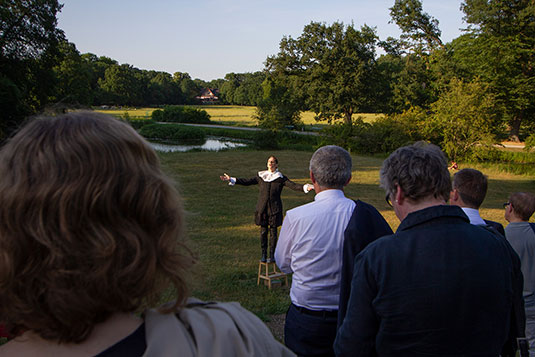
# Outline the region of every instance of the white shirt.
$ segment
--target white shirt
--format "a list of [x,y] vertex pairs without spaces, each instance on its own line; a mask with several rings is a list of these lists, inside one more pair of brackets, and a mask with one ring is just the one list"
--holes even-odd
[[339,301],[340,279],[342,260],[344,233],[346,227],[353,213],[356,203],[345,197],[343,191],[334,189],[322,191],[315,196],[315,201],[287,211],[281,230],[275,253],[275,259],[282,272],[293,273],[290,295],[292,303],[313,310],[337,310]]
[[485,221],[482,219],[477,209],[469,208],[465,207],[461,207],[461,208],[468,217],[470,221],[470,224],[475,225],[486,225]]

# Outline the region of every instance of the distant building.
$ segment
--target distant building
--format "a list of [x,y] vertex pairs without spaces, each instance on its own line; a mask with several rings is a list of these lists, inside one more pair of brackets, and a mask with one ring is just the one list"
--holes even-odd
[[219,98],[219,91],[218,89],[208,88],[203,88],[199,96],[195,97],[196,99],[200,101],[204,104],[209,104],[217,102]]

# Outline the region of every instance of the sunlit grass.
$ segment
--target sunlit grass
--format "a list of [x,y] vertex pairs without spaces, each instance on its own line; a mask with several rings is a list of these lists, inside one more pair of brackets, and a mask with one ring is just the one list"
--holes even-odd
[[[256,107],[252,106],[218,105],[199,105],[194,107],[206,110],[215,124],[238,126],[258,126],[258,121],[256,118]],[[98,109],[97,107],[96,111],[117,116],[124,116],[126,112],[131,119],[149,119],[153,110],[158,108],[137,108]],[[319,122],[315,120],[315,113],[309,111],[301,113],[301,118],[304,124],[308,126],[315,126],[320,128],[328,123],[324,121]],[[361,113],[353,115],[353,118],[361,117],[366,122],[371,122],[383,114],[377,114]]]

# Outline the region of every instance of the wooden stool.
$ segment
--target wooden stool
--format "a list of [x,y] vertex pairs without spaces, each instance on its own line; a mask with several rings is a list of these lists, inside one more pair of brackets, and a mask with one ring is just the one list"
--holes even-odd
[[261,279],[266,280],[269,288],[270,290],[272,286],[272,280],[284,280],[284,286],[288,286],[288,279],[287,275],[278,270],[275,262],[259,262],[258,275],[257,285],[259,285]]

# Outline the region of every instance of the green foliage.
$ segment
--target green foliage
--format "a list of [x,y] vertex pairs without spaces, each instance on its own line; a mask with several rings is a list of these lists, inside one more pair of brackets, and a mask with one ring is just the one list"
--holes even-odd
[[530,152],[531,150],[535,148],[535,134],[530,134],[525,141],[525,145],[524,149],[526,152]]
[[255,148],[262,150],[267,150],[278,149],[278,136],[276,131],[272,130],[262,130],[256,132],[254,136],[254,144]]
[[501,171],[506,172],[523,175],[528,175],[535,176],[535,153],[523,152],[516,152],[501,150],[494,147],[477,146],[471,151],[471,155],[465,159],[470,163],[477,163],[483,165],[491,165],[497,168]]
[[255,72],[253,73],[230,73],[226,74],[224,80],[220,83],[220,96],[223,103],[227,104],[256,106],[261,102],[263,93],[262,88],[262,83],[265,78],[265,72]]
[[156,124],[156,122],[154,120],[150,119],[126,119],[127,123],[133,127],[134,129],[138,130],[147,125],[152,124]]
[[266,62],[267,70],[281,82],[286,81],[290,86],[293,95],[303,99],[307,107],[317,113],[318,119],[331,121],[342,118],[349,124],[354,113],[370,111],[375,99],[372,88],[375,82],[375,48],[377,41],[377,37],[373,28],[363,25],[359,31],[351,25],[347,26],[340,22],[336,22],[329,26],[323,23],[312,22],[305,26],[302,34],[296,39],[287,36],[280,41],[280,54],[268,58]]
[[500,129],[498,119],[492,109],[494,100],[493,96],[488,93],[486,86],[478,82],[465,83],[455,79],[450,84],[449,89],[440,96],[439,100],[432,105],[433,114],[426,120],[423,134],[427,138],[441,137],[440,142],[442,148],[451,160],[457,161],[469,157],[476,146],[490,146],[496,142],[496,131]]
[[275,130],[281,130],[289,126],[296,128],[302,127],[302,122],[300,118],[300,109],[302,105],[293,93],[292,89],[285,82],[274,76],[272,76],[265,79],[262,84],[263,96],[257,108],[257,112],[256,117],[261,127],[266,129]]
[[535,91],[533,85],[535,81],[535,2],[530,0],[465,0],[461,7],[469,24],[469,35],[461,41],[460,54],[454,58],[466,69],[468,74],[474,77],[480,77],[482,81],[488,83],[490,91],[495,95],[495,111],[501,114],[510,127],[510,133],[513,139],[519,139],[521,125],[525,122],[535,122]]
[[279,131],[271,130],[261,130],[254,133],[253,141],[255,148],[264,150],[279,149],[291,150],[308,151],[313,151],[319,146],[320,140],[319,136],[301,134],[286,130]]
[[199,128],[177,124],[159,124],[151,124],[145,125],[139,130],[139,134],[149,139],[168,140],[185,141],[183,140],[194,141],[205,141],[205,134],[203,130]]
[[66,41],[62,41],[59,46],[58,64],[52,68],[57,82],[55,95],[52,101],[77,105],[83,105],[88,106],[92,104],[93,98],[92,88],[90,84],[91,74],[88,64],[84,61],[73,43]]
[[417,128],[418,124],[416,115],[407,113],[402,115],[388,116],[379,118],[372,123],[366,123],[360,118],[355,119],[351,126],[346,123],[339,123],[329,126],[322,130],[322,138],[321,145],[337,145],[345,148],[353,152],[367,155],[372,154],[387,154],[400,147],[421,139]]
[[44,0],[40,1],[0,1],[0,141],[16,129],[26,116],[40,112],[48,103],[49,97],[53,95],[55,82],[52,69],[57,63],[57,44],[64,39],[63,32],[57,28],[57,22],[56,15],[62,7],[57,0]]
[[184,106],[165,106],[163,110],[155,110],[152,114],[152,118],[154,121],[165,122],[192,123],[205,124],[210,124],[210,117],[205,110]]
[[429,51],[438,46],[442,46],[442,42],[440,38],[441,32],[438,27],[438,21],[423,11],[421,0],[396,0],[393,7],[389,9],[392,20],[398,25],[402,31],[401,39],[405,41],[413,41],[407,47],[416,48],[418,52]]

